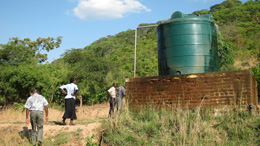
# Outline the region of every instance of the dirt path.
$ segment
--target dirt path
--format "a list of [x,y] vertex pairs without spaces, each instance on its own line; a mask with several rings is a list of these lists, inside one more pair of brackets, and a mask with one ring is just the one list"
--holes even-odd
[[[107,120],[109,108],[108,102],[104,104],[100,104],[92,106],[83,106],[82,108],[78,107],[76,107],[77,111],[76,113],[78,118],[79,119],[75,121],[75,125],[73,126],[68,125],[69,120],[66,121],[67,125],[60,125],[61,123],[61,119],[63,112],[55,109],[49,109],[49,122],[45,123],[44,128],[44,139],[49,138],[55,137],[58,134],[62,132],[73,132],[77,131],[79,136],[81,140],[77,142],[73,141],[68,142],[70,143],[63,144],[63,146],[72,145],[86,145],[86,139],[92,137],[90,136],[95,135],[94,143],[98,141],[99,134],[102,129],[102,121]],[[17,114],[14,112],[10,115],[18,117],[14,120],[11,116],[10,119],[6,118],[8,119],[1,118],[2,116],[3,118],[4,113],[11,114],[6,112],[0,113],[0,122],[0,128],[3,132],[6,128],[6,130],[11,127],[12,127],[13,131],[17,132],[21,137],[25,135],[29,132],[31,128],[31,124],[27,124],[23,121],[25,117],[25,112],[21,113],[17,112],[18,116],[13,114]]]

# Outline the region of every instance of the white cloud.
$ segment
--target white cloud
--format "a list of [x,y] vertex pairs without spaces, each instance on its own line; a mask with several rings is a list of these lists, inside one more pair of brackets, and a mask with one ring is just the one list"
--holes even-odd
[[108,19],[121,18],[127,13],[139,13],[143,10],[148,11],[146,12],[152,11],[145,6],[143,5],[138,1],[136,0],[79,0],[79,3],[76,8],[73,9],[74,13],[74,15],[78,17],[83,20],[95,20]]

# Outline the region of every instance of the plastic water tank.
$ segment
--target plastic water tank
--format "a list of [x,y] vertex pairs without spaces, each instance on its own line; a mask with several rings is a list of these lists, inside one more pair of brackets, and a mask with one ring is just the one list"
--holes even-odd
[[159,75],[179,74],[183,74],[202,73],[219,71],[219,64],[217,52],[217,38],[216,27],[215,23],[212,19],[212,15],[200,15],[200,16],[188,14],[184,14],[178,11],[172,14],[171,19],[163,22],[157,27],[158,54],[159,71]]

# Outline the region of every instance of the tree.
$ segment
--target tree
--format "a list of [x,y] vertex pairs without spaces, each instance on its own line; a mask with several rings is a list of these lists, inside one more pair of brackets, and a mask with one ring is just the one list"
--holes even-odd
[[191,14],[195,15],[199,15],[210,14],[210,11],[206,9],[201,9],[203,10],[195,11]]
[[8,43],[4,45],[0,45],[0,63],[17,63],[30,62],[33,60],[38,61],[36,62],[41,63],[47,60],[47,55],[45,54],[41,54],[41,51],[45,50],[47,52],[54,49],[59,47],[61,42],[61,37],[57,37],[56,39],[50,37],[46,38],[39,38],[34,41],[32,41],[28,38],[21,40],[19,38],[15,37],[13,39],[12,37]]
[[52,85],[52,81],[55,80],[52,74],[50,74],[54,72],[54,68],[51,67],[47,64],[37,64],[47,60],[47,55],[39,53],[43,50],[49,51],[60,46],[61,41],[61,37],[58,37],[56,41],[54,38],[39,38],[35,41],[31,41],[30,39],[26,38],[24,40],[20,40],[17,38],[13,38],[6,44],[0,46],[0,70],[1,68],[0,77],[0,98],[1,102],[7,103],[16,101],[17,102],[26,100],[32,89],[36,88],[45,95],[49,99],[50,95],[55,92],[49,89],[57,85]]
[[231,8],[242,5],[242,2],[239,0],[226,0],[220,4],[217,4],[210,7],[210,12],[213,13],[217,11],[218,10],[226,8]]

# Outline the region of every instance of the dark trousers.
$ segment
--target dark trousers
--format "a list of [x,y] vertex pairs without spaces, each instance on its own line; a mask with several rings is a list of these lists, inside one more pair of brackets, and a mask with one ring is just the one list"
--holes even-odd
[[110,117],[113,113],[114,115],[114,111],[116,104],[116,99],[114,98],[110,98],[110,106],[109,115]]

